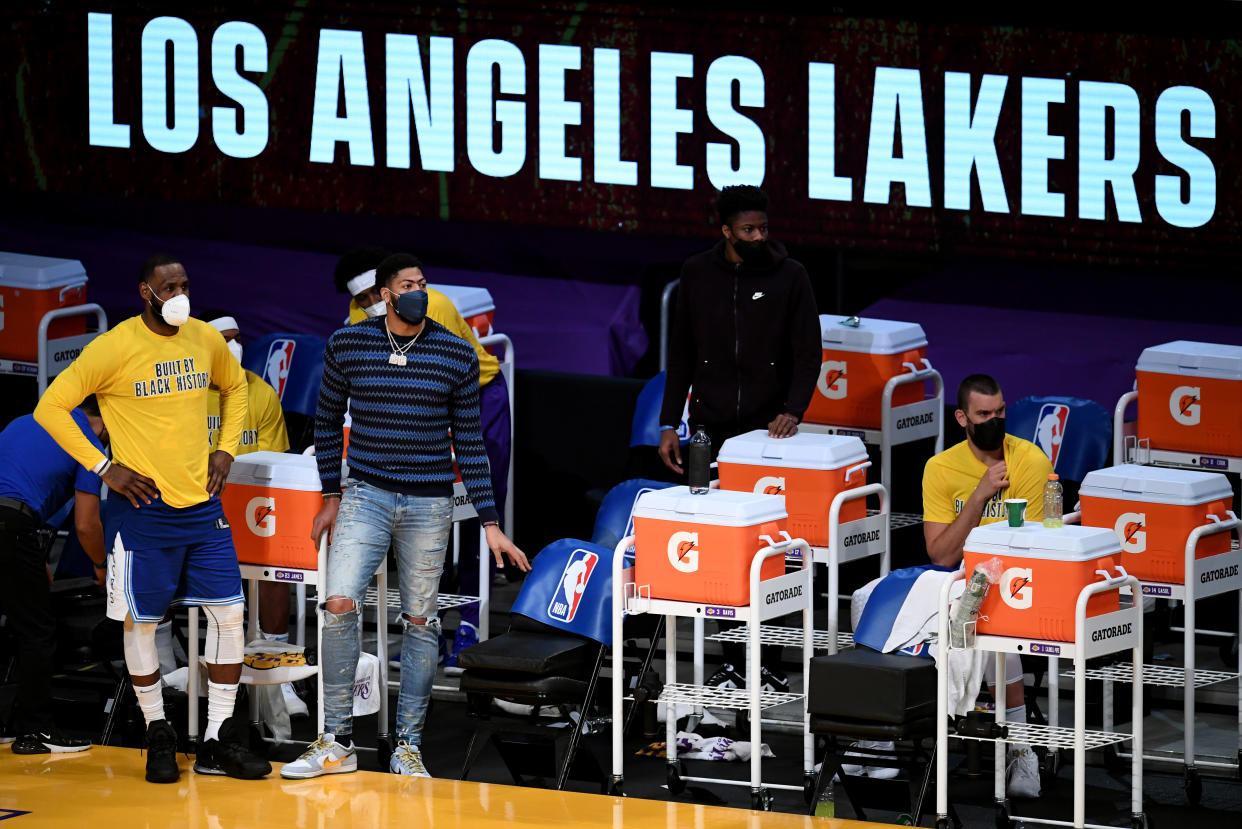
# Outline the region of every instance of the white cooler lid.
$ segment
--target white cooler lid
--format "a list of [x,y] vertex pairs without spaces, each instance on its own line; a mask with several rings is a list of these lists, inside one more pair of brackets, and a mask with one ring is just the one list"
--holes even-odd
[[86,284],[87,280],[86,272],[80,261],[76,260],[31,255],[8,252],[0,252],[0,286],[31,290],[41,290],[79,284]]
[[1010,527],[1007,522],[1003,521],[977,527],[970,532],[965,543],[965,551],[987,555],[1015,556],[1062,561],[1084,561],[1121,553],[1120,544],[1116,534],[1111,528],[1089,527],[1069,525],[1059,528],[1044,528],[1041,523],[1029,522],[1021,528]]
[[718,454],[718,462],[802,469],[825,470],[839,469],[868,459],[866,448],[858,437],[820,434],[802,431],[788,438],[774,438],[768,436],[767,430],[760,429],[727,439],[722,445]]
[[643,493],[638,499],[633,514],[635,518],[646,518],[733,527],[751,526],[787,517],[784,496],[713,489],[703,495],[692,495],[686,485]]
[[238,455],[232,466],[227,481],[231,483],[287,490],[317,492],[322,489],[315,456],[265,451]]
[[1080,496],[1096,497],[1174,505],[1196,505],[1220,499],[1232,499],[1232,489],[1227,477],[1222,473],[1124,464],[1090,472],[1086,475],[1079,492]]
[[444,285],[436,282],[432,287],[446,295],[452,302],[463,318],[468,318],[489,312],[494,311],[494,302],[487,288]]
[[921,326],[916,323],[863,318],[857,327],[840,324],[850,317],[834,315],[819,315],[823,348],[851,352],[878,354],[893,354],[927,346],[927,339]]
[[1138,371],[1232,380],[1242,380],[1242,346],[1207,343],[1180,340],[1146,348],[1141,354],[1136,367]]

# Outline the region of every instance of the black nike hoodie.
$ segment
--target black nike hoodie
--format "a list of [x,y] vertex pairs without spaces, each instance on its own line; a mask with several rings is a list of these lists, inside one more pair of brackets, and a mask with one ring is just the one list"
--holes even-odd
[[801,420],[815,387],[821,363],[821,334],[813,292],[805,267],[789,257],[781,242],[768,241],[771,263],[761,268],[726,260],[726,243],[723,239],[709,250],[689,258],[683,265],[670,338],[666,384],[660,424],[674,426],[680,421],[688,390],[693,387],[690,409],[690,423],[734,434],[750,429],[763,428],[778,414],[789,413]]

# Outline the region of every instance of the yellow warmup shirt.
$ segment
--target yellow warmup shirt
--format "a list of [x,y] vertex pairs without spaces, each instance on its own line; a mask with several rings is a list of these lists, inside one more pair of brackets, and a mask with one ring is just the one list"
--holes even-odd
[[[237,455],[260,451],[286,452],[289,448],[287,431],[279,398],[273,388],[254,372],[244,369],[247,385],[247,403]],[[209,452],[216,449],[220,431],[220,392],[215,389],[209,389],[208,408],[208,440]]]
[[206,502],[208,446],[201,426],[206,419],[210,383],[220,387],[221,409],[220,449],[236,456],[246,405],[246,377],[217,329],[192,317],[169,338],[152,332],[138,315],[127,320],[92,341],[75,361],[56,378],[35,408],[34,417],[68,454],[89,470],[104,458],[75,424],[69,413],[86,397],[95,393],[110,437],[114,461],[154,480],[164,503],[177,509]]
[[[923,479],[924,521],[949,524],[955,520],[987,471],[987,466],[976,458],[966,440],[932,457],[926,464]],[[1004,442],[1004,453],[1010,485],[993,496],[985,505],[980,524],[991,523],[1006,519],[1005,500],[1011,498],[1027,498],[1026,521],[1042,521],[1043,491],[1048,476],[1053,471],[1050,461],[1039,447],[1024,439],[1006,435]]]
[[[499,359],[486,351],[479,341],[474,331],[466,322],[453,303],[445,294],[429,287],[427,316],[443,326],[456,336],[471,344],[475,351],[479,362],[480,387],[487,385],[499,371]],[[354,324],[367,318],[366,312],[352,299],[349,308],[349,323]]]

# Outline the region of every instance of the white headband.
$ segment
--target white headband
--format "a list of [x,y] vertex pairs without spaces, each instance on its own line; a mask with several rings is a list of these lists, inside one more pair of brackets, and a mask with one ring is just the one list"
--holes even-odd
[[351,296],[355,296],[361,292],[374,286],[376,282],[376,273],[375,269],[369,269],[347,281],[347,288]]
[[239,326],[234,317],[230,316],[223,316],[207,322],[208,324],[222,332],[226,330],[234,329],[239,330]]

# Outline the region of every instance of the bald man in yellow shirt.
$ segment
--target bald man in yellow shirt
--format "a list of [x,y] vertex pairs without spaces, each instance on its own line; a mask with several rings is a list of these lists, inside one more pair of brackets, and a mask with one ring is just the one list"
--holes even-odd
[[[447,296],[431,287],[426,287],[428,298],[427,316],[473,346],[479,363],[480,405],[483,436],[490,467],[490,475],[495,502],[503,520],[511,452],[511,420],[506,380],[500,371],[498,358],[481,345],[475,333]],[[375,268],[388,254],[380,248],[362,247],[348,252],[339,261],[334,273],[334,280],[338,290],[350,294],[349,323],[356,323],[368,318],[385,314],[384,303],[375,284]],[[472,523],[461,534],[462,544],[458,554],[457,574],[460,590],[468,595],[479,595],[479,562],[477,552],[477,534]],[[459,607],[461,623],[457,629],[451,651],[445,655],[445,665],[451,669],[456,667],[456,655],[464,648],[477,643],[479,608],[477,602]],[[447,581],[451,577],[446,567],[446,580],[442,589],[449,589]],[[426,279],[421,266],[418,270],[420,279]],[[491,569],[496,564],[489,558]]]

